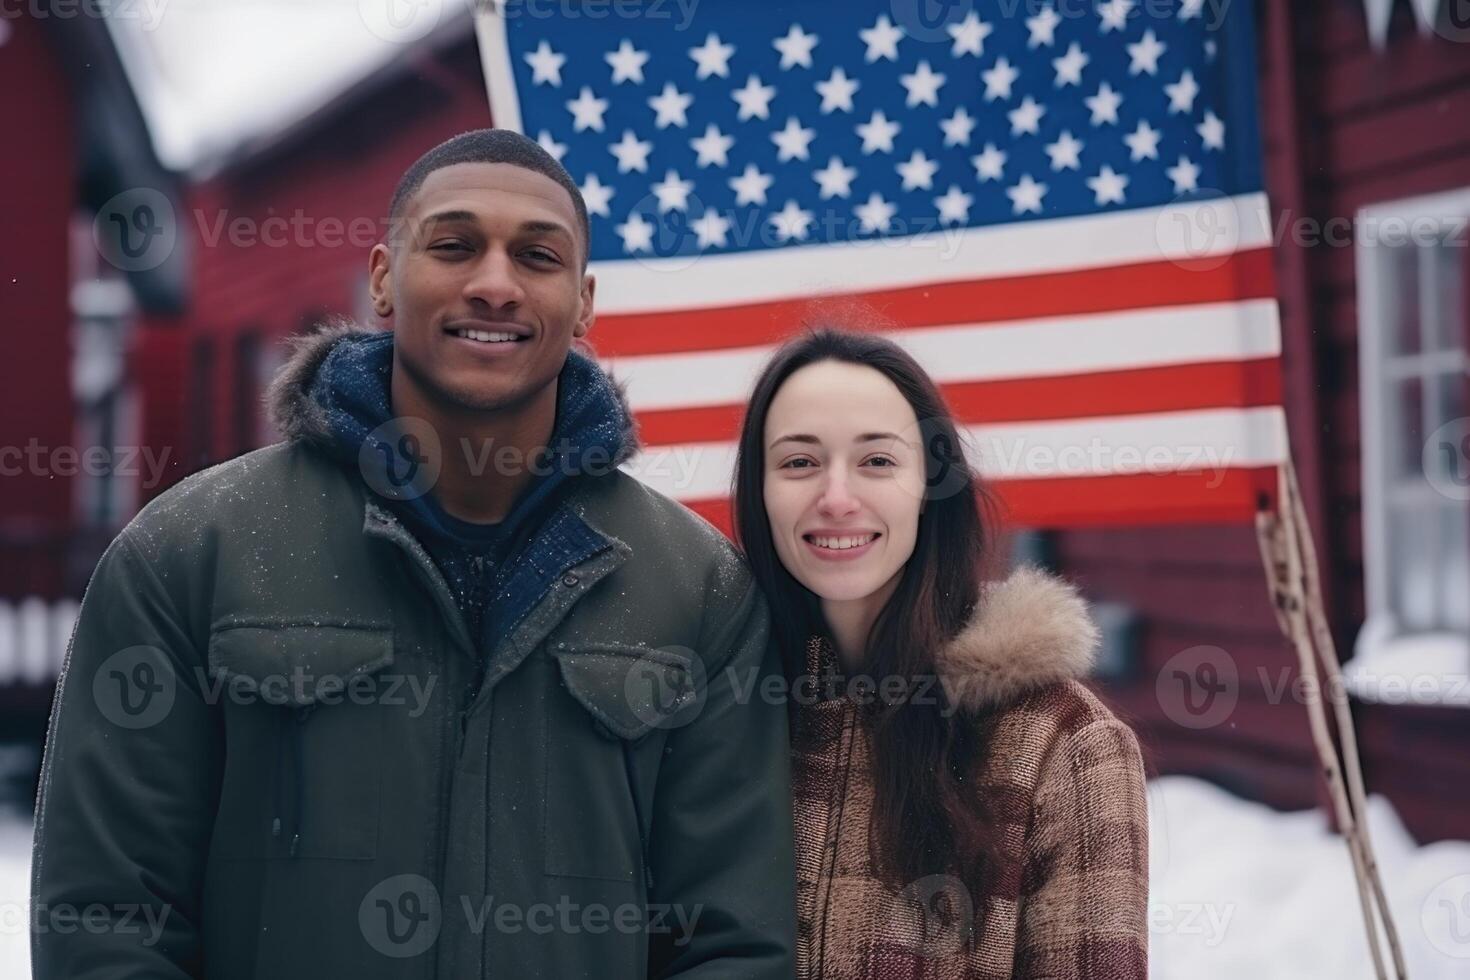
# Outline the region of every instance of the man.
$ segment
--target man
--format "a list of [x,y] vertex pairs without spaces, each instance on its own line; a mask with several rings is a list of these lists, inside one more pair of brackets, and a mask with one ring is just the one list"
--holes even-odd
[[286,440],[194,475],[147,506],[104,553],[85,595],[51,723],[35,834],[33,945],[37,977],[789,977],[795,928],[785,708],[750,695],[758,678],[777,673],[764,603],[734,551],[708,524],[616,469],[637,448],[631,413],[607,375],[571,345],[593,326],[586,205],[566,171],[534,142],[508,131],[479,130],[438,145],[406,171],[392,202],[389,239],[370,253],[370,297],[392,332],[337,325],[303,340],[267,395]]

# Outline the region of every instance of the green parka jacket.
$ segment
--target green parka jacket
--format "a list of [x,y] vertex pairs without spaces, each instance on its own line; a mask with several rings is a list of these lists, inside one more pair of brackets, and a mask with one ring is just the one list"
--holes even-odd
[[288,439],[192,476],[148,505],[105,551],[85,594],[51,720],[36,822],[31,925],[34,977],[355,978],[790,978],[796,929],[786,708],[760,697],[760,678],[778,673],[765,605],[734,550],[710,525],[618,470],[574,479],[529,546],[548,585],[535,607],[480,664],[453,597],[425,550],[355,474],[320,452],[321,420],[308,399],[311,377],[337,335],[326,331],[302,345],[274,387],[274,412]]

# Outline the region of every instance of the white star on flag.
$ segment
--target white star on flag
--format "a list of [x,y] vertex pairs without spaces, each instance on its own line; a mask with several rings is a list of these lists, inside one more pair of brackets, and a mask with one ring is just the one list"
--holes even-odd
[[956,58],[968,55],[983,56],[984,42],[994,31],[994,25],[981,21],[972,9],[960,23],[947,25],[946,30],[953,42],[951,56]]
[[594,214],[604,217],[610,217],[609,203],[611,198],[615,193],[614,189],[603,185],[595,173],[589,173],[585,182],[579,188],[589,214]]
[[854,208],[854,214],[860,219],[862,230],[872,232],[883,231],[889,226],[896,211],[896,207],[885,200],[875,191],[870,196],[867,202]]
[[817,134],[814,129],[802,126],[794,117],[789,117],[786,126],[781,130],[771,134],[771,138],[778,148],[778,161],[785,162],[793,159],[806,160],[809,155],[808,147]]
[[1064,169],[1080,170],[1080,153],[1083,148],[1084,144],[1074,138],[1070,131],[1064,131],[1056,142],[1046,145],[1045,150],[1050,157],[1052,169],[1059,172]]
[[543,40],[535,51],[525,54],[524,59],[533,69],[533,84],[543,84],[548,83],[556,87],[561,85],[560,71],[566,60],[566,56],[553,51],[547,41]]
[[584,86],[576,99],[567,102],[566,106],[574,117],[573,127],[576,133],[589,129],[599,132],[604,130],[603,116],[609,105],[607,100],[595,97],[590,87]]
[[1020,106],[1007,114],[1012,124],[1012,136],[1018,136],[1024,134],[1030,134],[1035,135],[1039,133],[1040,120],[1047,110],[1045,106],[1038,103],[1028,94]]
[[687,110],[693,101],[692,96],[679,92],[672,82],[668,82],[659,95],[648,99],[648,104],[657,114],[655,124],[657,128],[662,129],[670,125],[681,127],[687,126]]
[[985,95],[986,102],[998,99],[1011,99],[1014,84],[1019,77],[1019,71],[1013,67],[1005,57],[1001,57],[991,69],[980,74],[986,86]]
[[1131,151],[1132,161],[1138,162],[1144,159],[1158,159],[1157,148],[1162,135],[1160,131],[1151,127],[1146,120],[1140,120],[1138,127],[1133,133],[1126,135],[1124,139]]
[[1152,29],[1149,29],[1139,42],[1126,46],[1131,58],[1129,70],[1130,75],[1145,73],[1156,76],[1158,69],[1158,60],[1168,47],[1160,42]]
[[729,186],[736,191],[738,205],[755,204],[763,207],[766,202],[766,192],[773,182],[773,177],[763,173],[752,163],[747,165],[742,175],[729,179]]
[[730,227],[730,221],[714,210],[706,210],[700,217],[692,222],[691,226],[695,231],[698,237],[698,243],[700,247],[724,247]]
[[744,88],[733,90],[731,94],[738,104],[737,118],[742,121],[754,118],[769,119],[769,104],[776,94],[774,86],[763,85],[757,76],[751,74]]
[[805,33],[799,25],[793,24],[785,37],[776,39],[772,44],[781,54],[780,68],[785,70],[798,66],[812,68],[812,51],[819,39],[816,35]]
[[982,153],[972,157],[971,161],[976,170],[977,178],[982,182],[999,181],[1003,178],[1004,168],[1008,156],[1004,151],[1000,151],[993,143],[987,143],[983,149]]
[[1029,212],[1042,213],[1042,200],[1047,192],[1047,185],[1035,182],[1030,175],[1026,173],[1017,185],[1007,189],[1007,194],[1013,202],[1013,212],[1018,215]]
[[1060,88],[1070,85],[1081,85],[1083,68],[1091,61],[1090,56],[1083,52],[1081,48],[1077,43],[1073,42],[1064,56],[1053,60],[1052,64],[1056,72],[1055,87]]
[[857,125],[856,130],[863,140],[862,150],[866,155],[876,151],[893,152],[893,137],[902,129],[899,123],[889,121],[881,110],[875,110],[868,123]]
[[702,167],[713,165],[728,166],[728,153],[735,143],[734,138],[723,134],[716,125],[709,123],[703,136],[691,140],[690,144],[698,156],[698,165]]
[[1099,5],[1097,11],[1102,20],[1100,27],[1100,33],[1107,33],[1115,30],[1121,32],[1126,29],[1126,22],[1135,4],[1135,0],[1108,0]]
[[649,54],[644,51],[636,50],[628,39],[623,39],[616,51],[605,54],[604,58],[613,70],[612,80],[615,85],[627,81],[642,84],[644,80],[643,67],[649,59]]
[[542,129],[537,136],[537,143],[560,163],[567,149],[567,144],[557,142],[549,130]]
[[1170,98],[1170,114],[1191,112],[1196,98],[1200,92],[1200,88],[1196,81],[1192,71],[1186,69],[1182,74],[1178,82],[1163,86]]
[[927,60],[920,62],[915,72],[899,76],[901,83],[907,91],[906,106],[911,108],[921,104],[938,106],[938,92],[946,80],[946,75],[933,72]]
[[610,145],[609,149],[618,160],[618,169],[621,174],[633,171],[647,172],[647,159],[653,148],[653,144],[648,141],[638,140],[632,130],[625,130],[619,143]]
[[972,195],[962,192],[957,185],[952,184],[946,194],[934,199],[935,204],[939,211],[941,224],[964,224],[968,222],[969,210],[973,200]]
[[1053,46],[1055,42],[1055,28],[1061,24],[1061,19],[1052,6],[1048,5],[1035,15],[1027,19],[1026,23],[1029,33],[1028,48],[1034,49],[1040,46]]
[[1096,204],[1101,205],[1112,203],[1125,204],[1125,197],[1124,190],[1129,181],[1129,177],[1114,172],[1110,166],[1104,165],[1098,176],[1087,179],[1087,184],[1096,193]]
[[972,132],[977,122],[961,104],[951,116],[940,121],[940,126],[945,135],[944,146],[969,145]]
[[894,61],[898,61],[897,45],[904,35],[904,30],[894,26],[887,15],[881,15],[873,27],[859,31],[859,36],[866,45],[865,62],[872,63],[882,58]]
[[825,168],[813,172],[813,176],[820,186],[820,197],[824,200],[834,197],[847,198],[850,194],[850,184],[858,176],[856,168],[847,166],[837,157],[833,155]]
[[904,190],[922,189],[927,190],[932,187],[932,178],[939,168],[939,164],[927,158],[922,150],[915,149],[909,160],[896,165],[896,169],[902,178],[902,186]]
[[1224,150],[1225,123],[1211,110],[1207,110],[1204,121],[1196,129],[1200,134],[1207,149]]
[[1118,111],[1124,98],[1104,80],[1096,94],[1084,100],[1092,113],[1091,123],[1096,127],[1105,123],[1114,124],[1119,123]]
[[694,187],[694,182],[681,179],[675,170],[667,170],[664,180],[652,186],[652,191],[658,199],[658,213],[665,213],[671,210],[686,211],[688,204],[688,198]]
[[635,253],[641,251],[651,251],[654,226],[636,212],[629,215],[628,219],[623,223],[618,225],[615,229],[623,240],[624,250],[629,253]]
[[1175,194],[1182,194],[1198,190],[1198,179],[1201,172],[1200,168],[1185,156],[1181,155],[1178,165],[1167,169],[1166,173],[1174,183]]
[[860,82],[848,78],[840,66],[834,69],[827,80],[817,82],[815,86],[822,99],[821,111],[824,115],[836,110],[853,111],[852,97],[860,86]]
[[728,62],[735,51],[734,45],[721,43],[717,35],[711,31],[707,37],[703,45],[689,49],[688,54],[696,63],[696,79],[704,79],[714,76],[729,77]]
[[806,239],[808,229],[813,220],[812,212],[801,209],[794,200],[788,200],[784,208],[768,219],[775,227],[778,240],[783,241]]

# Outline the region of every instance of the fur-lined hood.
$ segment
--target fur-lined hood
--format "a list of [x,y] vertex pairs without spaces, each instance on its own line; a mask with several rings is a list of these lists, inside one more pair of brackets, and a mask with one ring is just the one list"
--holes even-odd
[[[333,441],[332,427],[321,405],[312,397],[311,390],[320,368],[334,348],[341,343],[382,336],[385,331],[360,325],[347,317],[332,317],[315,330],[288,340],[290,354],[263,396],[268,416],[286,441],[303,442],[327,449]],[[623,421],[621,447],[612,464],[618,465],[635,455],[640,447],[633,413],[628,402],[626,386],[598,367],[597,371],[605,377],[622,411]],[[596,363],[591,354],[584,351],[584,355],[595,367]]]
[[1030,692],[1059,681],[1084,678],[1091,669],[1102,636],[1077,588],[1062,578],[1035,567],[1022,566],[1004,580],[987,585],[974,618],[936,656],[940,678],[951,698],[963,709],[975,712],[1013,703]]

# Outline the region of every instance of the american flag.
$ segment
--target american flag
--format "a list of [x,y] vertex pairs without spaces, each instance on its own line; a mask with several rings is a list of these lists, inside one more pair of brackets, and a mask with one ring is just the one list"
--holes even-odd
[[1280,339],[1256,113],[1251,5],[1187,0],[953,3],[941,18],[922,0],[792,0],[773,2],[627,0],[608,4],[481,8],[476,20],[495,124],[530,134],[561,161],[581,187],[591,216],[598,319],[590,339],[612,373],[626,381],[646,449],[629,470],[727,529],[734,440],[755,373],[816,300],[858,298],[898,322],[890,333],[934,375],[963,426],[976,464],[1017,525],[1056,526],[1247,520],[1276,487],[1276,469],[1288,452],[1280,386]]

